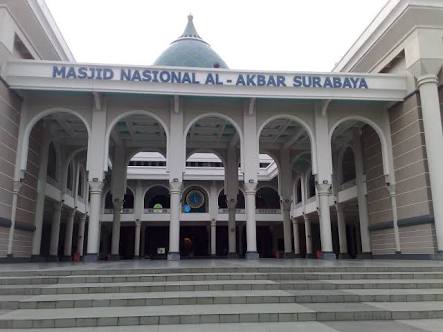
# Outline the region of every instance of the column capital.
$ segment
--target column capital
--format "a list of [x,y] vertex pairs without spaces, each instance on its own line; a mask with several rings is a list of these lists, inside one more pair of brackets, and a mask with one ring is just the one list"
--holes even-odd
[[332,194],[331,193],[331,184],[327,183],[316,183],[317,192],[319,196],[328,195]]
[[310,220],[310,218],[306,215],[308,214],[303,214],[303,218],[305,222],[309,222]]
[[55,202],[53,208],[55,212],[59,212],[62,208],[63,204],[63,202],[59,201],[61,202]]
[[85,222],[87,217],[87,214],[86,213],[82,213],[80,216],[80,222]]
[[290,198],[286,197],[281,197],[280,200],[282,209],[285,210],[290,210],[291,208],[292,200]]
[[68,217],[74,217],[77,210],[77,208],[75,207],[71,209],[69,209],[68,213]]
[[211,219],[210,224],[211,227],[216,227],[216,219]]
[[173,182],[169,182],[169,186],[171,194],[172,193],[180,193],[182,189],[183,182],[179,181],[171,181]]
[[255,195],[257,187],[257,183],[255,182],[245,182],[244,185],[245,193],[248,195]]
[[89,186],[91,194],[92,193],[101,193],[101,192],[103,188],[104,183],[101,181],[88,181]]
[[13,192],[14,194],[18,194],[23,184],[23,182],[21,181],[13,181]]
[[439,81],[437,75],[431,74],[425,74],[416,77],[417,81],[417,84],[418,88],[426,84],[433,84],[438,85]]
[[387,184],[387,189],[390,197],[392,197],[396,195],[396,188],[395,184]]
[[291,220],[292,224],[294,225],[298,224],[298,221],[296,217],[292,217]]
[[137,218],[134,222],[136,227],[141,227],[141,221],[138,219]]

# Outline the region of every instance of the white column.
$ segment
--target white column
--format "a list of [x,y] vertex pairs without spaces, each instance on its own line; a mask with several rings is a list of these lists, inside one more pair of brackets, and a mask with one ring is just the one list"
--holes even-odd
[[233,257],[237,256],[236,249],[236,208],[237,202],[236,198],[230,198],[232,199],[227,199],[228,213],[228,237],[229,257]]
[[134,248],[134,254],[135,258],[139,258],[140,256],[140,243],[141,227],[141,223],[138,219],[135,223],[135,229]]
[[216,256],[216,220],[212,218],[210,227],[211,229],[211,242],[210,240],[211,246],[211,256]]
[[308,217],[308,216],[304,214],[303,216],[304,220],[305,230],[306,252],[306,258],[311,258],[313,257],[312,246],[312,241],[311,226],[311,222]]
[[35,209],[35,216],[34,220],[35,230],[33,234],[32,251],[32,256],[36,258],[40,256],[42,230],[43,228],[43,223],[46,187],[47,175],[48,156],[49,146],[49,140],[48,129],[43,130],[43,135],[40,149],[39,168],[37,190],[37,197]]
[[168,260],[180,260],[179,244],[180,236],[180,207],[181,209],[180,201],[182,182],[170,182],[170,215],[169,238],[169,245]]
[[66,223],[65,233],[64,250],[64,260],[71,260],[72,252],[72,246],[73,232],[76,209],[75,208],[70,210]]
[[168,260],[179,260],[180,258],[179,246],[180,236],[180,228],[181,194],[184,168],[185,164],[186,137],[184,137],[183,112],[181,108],[181,101],[179,96],[174,96],[171,101],[170,120],[169,136],[167,152],[167,166],[169,173],[170,199],[170,216],[169,239],[169,245]]
[[117,199],[113,199],[113,222],[112,227],[111,250],[111,255],[112,259],[119,259],[120,234],[121,220],[121,211],[123,204],[123,200],[120,198],[115,198]]
[[246,219],[246,228],[247,246],[246,259],[255,259],[259,258],[257,250],[256,227],[256,218],[255,211],[256,209],[255,198],[257,183],[244,183],[245,191]]
[[319,204],[319,209],[320,231],[322,252],[323,258],[334,259],[335,255],[332,249],[332,237],[330,215],[329,199],[330,195],[330,184],[317,184],[317,192]]
[[60,232],[61,212],[63,203],[61,202],[56,202],[53,207],[53,215],[51,227],[50,246],[49,254],[52,261],[53,260],[58,260],[58,249]]
[[292,218],[292,223],[293,237],[293,241],[294,251],[295,257],[300,257],[300,247],[299,234],[298,223],[296,218]]
[[85,229],[86,217],[86,213],[80,216],[78,231],[77,244],[77,250],[79,254],[80,257],[83,256],[84,238]]
[[15,231],[16,214],[17,208],[17,204],[19,192],[22,185],[22,181],[14,181],[13,184],[13,195],[12,199],[11,216],[11,225],[9,230],[8,241],[8,247],[7,256],[9,257],[13,257],[13,246]]
[[426,144],[427,160],[428,164],[431,189],[435,228],[437,243],[437,250],[439,255],[443,257],[443,165],[443,132],[438,90],[438,77],[434,75],[425,75],[418,77],[417,81],[420,94],[424,131]]
[[319,206],[320,231],[322,251],[322,258],[329,259],[335,259],[335,255],[332,246],[332,238],[330,214],[329,199],[331,194],[332,174],[332,159],[331,144],[329,134],[327,114],[323,114],[323,110],[318,107],[315,111],[315,129],[316,147],[317,173],[316,175],[317,191]]
[[337,215],[337,221],[339,240],[339,245],[340,257],[345,258],[347,258],[348,255],[347,248],[346,225],[343,208],[341,204],[336,202],[335,206]]
[[389,194],[390,198],[393,217],[393,229],[394,233],[395,249],[395,253],[397,254],[401,254],[401,248],[399,231],[398,226],[398,218],[397,207],[396,196],[395,185],[391,184],[390,183],[387,187]]
[[283,226],[284,248],[284,253],[286,257],[290,257],[293,256],[292,253],[291,229],[290,210],[292,201],[288,198],[283,198],[282,196],[281,201],[281,209],[283,221]]
[[88,230],[87,255],[84,257],[85,261],[97,261],[99,252],[100,236],[100,219],[101,199],[103,184],[103,182],[99,181],[89,181],[90,197],[90,208]]
[[366,191],[366,177],[364,173],[363,158],[362,148],[361,143],[361,130],[358,128],[354,128],[353,133],[353,148],[355,164],[356,180],[357,193],[358,205],[360,228],[361,239],[362,249],[362,255],[366,256],[371,254],[371,248],[369,228],[368,229],[369,221],[367,199],[365,191]]
[[242,150],[243,154],[242,167],[244,171],[244,182],[245,194],[246,216],[247,247],[246,258],[249,259],[258,259],[256,232],[256,214],[255,197],[258,180],[259,152],[257,134],[257,122],[255,106],[255,98],[251,98],[245,105],[243,116],[243,145]]
[[[238,161],[236,149],[234,144],[230,144],[226,154],[225,176],[224,183],[224,192],[225,192],[228,210],[228,255],[232,257],[237,256],[236,249],[236,213],[237,197],[239,189],[238,172]],[[232,142],[235,142],[235,138]]]

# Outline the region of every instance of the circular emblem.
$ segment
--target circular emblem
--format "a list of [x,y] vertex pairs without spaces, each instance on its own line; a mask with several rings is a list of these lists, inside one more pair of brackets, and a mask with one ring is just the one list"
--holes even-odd
[[196,209],[197,209],[203,206],[204,204],[205,199],[203,194],[201,191],[197,190],[192,190],[187,194],[186,198],[186,202],[191,208]]
[[163,208],[163,206],[159,203],[157,203],[153,206],[154,212],[161,212],[161,211]]

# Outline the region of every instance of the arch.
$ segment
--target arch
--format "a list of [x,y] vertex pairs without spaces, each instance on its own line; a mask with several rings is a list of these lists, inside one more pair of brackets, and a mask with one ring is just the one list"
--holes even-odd
[[312,168],[315,175],[317,173],[317,169],[316,146],[316,142],[314,134],[312,128],[302,119],[297,116],[290,114],[278,114],[268,118],[262,123],[257,132],[257,139],[259,144],[261,133],[265,126],[275,120],[282,119],[289,119],[300,124],[305,129],[308,134],[310,140],[311,148],[311,158]]
[[[170,208],[170,192],[169,187],[166,186],[161,184],[157,184],[159,185],[151,185],[148,189],[144,191],[143,196],[143,203],[144,209],[151,208],[155,207],[153,206],[148,206],[151,205],[155,205],[153,204],[148,204],[151,202],[147,200],[149,199],[151,200],[157,197],[161,198],[160,197],[164,196],[162,207],[166,209]],[[164,190],[167,194],[163,195],[159,195],[151,197],[147,194],[154,188],[160,188]]]
[[193,154],[200,153],[210,153],[215,155],[220,159],[223,164],[223,167],[225,167],[225,156],[221,155],[219,151],[218,153],[216,150],[210,148],[206,149],[200,148],[198,149],[197,149],[190,151],[190,153],[185,155],[185,163]]
[[[217,199],[217,205],[219,209],[222,208],[227,208],[226,195],[224,192],[224,188],[223,188],[218,192]],[[243,191],[239,190],[238,190],[237,197],[236,209],[244,209],[245,207],[245,197]],[[220,201],[222,196],[226,196],[225,197],[225,201],[221,203],[224,206],[220,206],[221,201]],[[239,198],[240,196],[240,200]]]
[[160,123],[165,133],[166,137],[166,148],[168,151],[169,137],[169,133],[168,128],[164,121],[157,115],[150,111],[146,110],[130,110],[132,111],[127,111],[120,114],[114,118],[106,129],[105,139],[104,160],[103,168],[106,172],[107,168],[107,164],[109,157],[109,142],[111,133],[115,126],[118,122],[126,117],[133,115],[144,115],[153,118]]
[[33,117],[30,120],[25,126],[23,133],[22,140],[20,143],[21,148],[20,157],[19,170],[24,174],[27,168],[27,164],[29,145],[29,140],[31,132],[37,122],[47,116],[57,113],[68,113],[73,115],[77,117],[82,121],[86,128],[88,135],[88,147],[90,146],[91,134],[91,129],[89,124],[82,114],[80,114],[76,111],[72,110],[68,108],[62,108],[59,107],[47,109],[37,114]]
[[[87,151],[87,147],[81,147],[71,152],[68,156],[65,162],[66,167],[69,167],[70,164],[73,163],[73,159],[77,156],[76,155],[84,151]],[[81,165],[82,164],[78,163],[78,167],[81,167]],[[64,181],[67,182],[67,178],[66,179],[65,177]],[[63,173],[68,177],[67,176],[67,172]],[[75,173],[74,175],[74,180],[75,180]],[[72,189],[74,189],[73,187]]]
[[[271,186],[263,186],[259,188],[258,188],[255,195],[256,199],[256,208],[259,209],[280,209],[280,196],[277,190]],[[261,192],[266,192],[267,190],[269,194],[272,190],[272,193],[276,195],[275,196],[269,197],[265,200],[266,199],[261,199],[259,196]]]
[[230,117],[224,114],[217,112],[211,112],[207,113],[201,114],[193,118],[193,120],[189,122],[184,131],[185,144],[184,145],[184,154],[186,157],[187,139],[187,135],[192,126],[200,120],[204,118],[211,117],[221,118],[227,121],[234,126],[238,135],[239,135],[240,145],[240,161],[241,165],[244,165],[243,142],[243,133],[240,126]]
[[158,187],[159,186],[164,188],[169,191],[170,189],[168,185],[160,183],[156,184],[149,185],[146,189],[145,187],[145,190],[143,192],[143,197],[145,197],[146,193],[151,189],[154,187]]
[[164,157],[166,162],[167,162],[167,158],[165,153],[159,149],[150,149],[150,151],[145,151],[145,149],[143,148],[138,148],[140,149],[135,149],[131,150],[128,154],[126,159],[125,162],[126,165],[129,166],[129,163],[134,156],[139,153],[146,152],[155,152],[160,154]]
[[128,186],[126,186],[126,190],[123,199],[123,209],[134,209],[135,203],[135,195],[133,190]]
[[391,175],[390,170],[392,166],[389,161],[388,145],[386,137],[382,129],[373,121],[365,117],[356,115],[352,115],[343,118],[337,121],[331,128],[329,132],[329,142],[332,147],[332,137],[335,130],[338,126],[347,121],[359,121],[364,123],[368,125],[377,133],[381,143],[382,151],[383,167],[384,175]]

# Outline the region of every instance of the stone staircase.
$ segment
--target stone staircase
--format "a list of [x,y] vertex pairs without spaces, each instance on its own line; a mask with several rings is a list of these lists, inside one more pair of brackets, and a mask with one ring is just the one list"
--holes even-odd
[[177,267],[148,268],[149,262],[139,267],[122,267],[104,264],[87,265],[62,265],[56,268],[0,270],[0,329],[60,328],[112,326],[179,324],[198,324],[258,322],[345,321],[431,319],[443,318],[443,265],[408,266],[408,262],[391,266],[386,264],[378,266],[376,261],[369,265],[297,266],[296,262],[291,266],[265,266],[261,264],[254,266],[243,266],[239,260],[237,266]]

